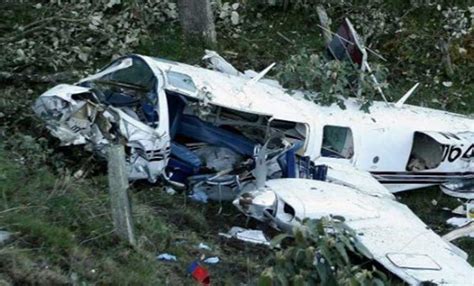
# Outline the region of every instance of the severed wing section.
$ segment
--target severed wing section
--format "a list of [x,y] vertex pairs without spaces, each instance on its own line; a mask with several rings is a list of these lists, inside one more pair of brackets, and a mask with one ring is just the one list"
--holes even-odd
[[271,213],[270,224],[281,230],[287,230],[296,225],[304,218],[319,219],[331,216],[341,216],[345,218],[345,222],[357,235],[358,240],[369,250],[371,257],[393,273],[409,284],[416,285],[426,282],[453,285],[474,285],[474,269],[466,260],[467,254],[450,243],[444,240],[419,219],[408,207],[396,201],[388,191],[384,192],[379,182],[365,179],[368,174],[342,166],[329,166],[328,175],[328,182],[300,179],[277,179],[267,181],[264,190],[257,191],[252,194],[245,194],[246,200],[237,200],[233,203],[242,211],[248,215],[261,220],[267,217],[258,212],[265,212],[266,216]]

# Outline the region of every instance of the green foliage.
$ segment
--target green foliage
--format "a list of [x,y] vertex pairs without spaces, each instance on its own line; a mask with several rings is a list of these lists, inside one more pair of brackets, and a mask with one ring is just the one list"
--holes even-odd
[[51,159],[50,156],[54,156],[54,149],[49,148],[47,139],[43,137],[35,138],[29,135],[15,134],[7,140],[7,148],[18,155],[18,159],[20,163],[24,165],[27,170],[31,171],[35,171],[44,164]]
[[[292,55],[288,61],[281,67],[280,67],[276,76],[283,85],[288,88],[305,90],[311,92],[305,92],[305,98],[321,105],[330,105],[334,103],[345,109],[344,99],[356,96],[361,104],[361,109],[367,111],[372,101],[378,96],[380,96],[372,79],[368,73],[359,70],[347,61],[330,60],[323,54],[314,54],[303,48],[298,54]],[[375,65],[373,72],[378,78],[381,87],[386,87],[383,83],[385,69],[380,65]]]
[[[365,44],[387,59],[381,71],[390,84],[385,91],[393,102],[398,99],[417,82],[421,83],[420,87],[410,99],[408,103],[466,113],[472,113],[474,85],[474,80],[472,71],[474,59],[472,46],[474,42],[473,26],[474,8],[469,1],[437,1],[430,3],[423,1],[384,1],[380,0],[360,1],[337,1],[275,0],[266,3],[286,8],[286,15],[303,15],[304,20],[312,23],[311,29],[315,29],[319,21],[315,7],[319,5],[323,6],[332,20],[331,29],[335,31],[345,16],[349,18]],[[371,95],[361,100],[362,108],[366,110],[371,100]],[[369,61],[376,73],[374,60],[379,58],[369,52]],[[296,37],[298,44],[308,49],[314,48],[310,45],[306,45]],[[363,86],[368,86],[364,89],[370,93],[374,90],[364,83],[372,84],[370,81],[364,81]],[[441,41],[447,42],[447,52],[441,49]],[[377,77],[384,87],[388,84],[382,82],[385,77]],[[446,61],[449,56],[451,64]],[[375,98],[381,100],[380,96]]]
[[[290,245],[275,253],[270,262],[271,266],[262,272],[259,283],[261,285],[378,285],[386,285],[388,280],[385,275],[374,267],[370,271],[352,263],[351,256],[363,257],[362,255],[370,257],[370,253],[359,243],[354,233],[341,221],[330,218],[318,220],[306,220],[302,226],[294,229],[293,241]],[[272,245],[277,245],[290,235],[281,235],[274,238]]]
[[[8,6],[0,15],[8,18],[27,10],[32,12],[16,19],[15,25],[11,27],[9,31],[5,31],[0,39],[3,49],[0,66],[11,68],[15,67],[20,72],[26,67],[35,67],[41,70],[62,70],[66,67],[75,66],[81,66],[81,72],[91,72],[97,61],[108,61],[112,58],[131,52],[139,45],[140,38],[150,34],[157,25],[166,21],[177,19],[176,3],[168,0],[152,1],[117,1],[101,0],[99,1],[81,1],[67,4],[62,1],[48,1],[44,3],[35,3],[38,1],[23,1],[17,4],[3,4]],[[32,19],[28,16],[32,14],[41,15],[40,19]]]

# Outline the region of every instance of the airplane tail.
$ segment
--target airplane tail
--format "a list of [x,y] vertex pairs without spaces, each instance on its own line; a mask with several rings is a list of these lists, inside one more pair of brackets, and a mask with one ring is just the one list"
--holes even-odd
[[329,56],[335,59],[340,60],[349,60],[360,68],[364,68],[364,63],[367,59],[367,54],[365,48],[361,43],[357,34],[350,21],[346,17],[342,24],[341,24],[331,42],[327,45],[327,49]]
[[387,104],[388,102],[383,92],[377,79],[373,73],[371,68],[367,60],[367,51],[360,38],[349,19],[345,18],[344,22],[340,26],[332,41],[327,45],[328,54],[333,58],[339,60],[350,60],[353,65],[358,67],[362,71],[367,71],[375,85],[376,89]]

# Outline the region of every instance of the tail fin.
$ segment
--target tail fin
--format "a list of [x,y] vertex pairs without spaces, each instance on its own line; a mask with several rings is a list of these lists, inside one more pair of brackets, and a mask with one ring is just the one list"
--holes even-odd
[[360,39],[354,28],[349,20],[346,17],[345,20],[338,29],[336,34],[332,40],[328,45],[327,48],[329,55],[335,59],[342,60],[349,59],[352,63],[356,64],[361,68],[365,68],[363,63],[367,58],[367,54],[365,49],[361,43]]

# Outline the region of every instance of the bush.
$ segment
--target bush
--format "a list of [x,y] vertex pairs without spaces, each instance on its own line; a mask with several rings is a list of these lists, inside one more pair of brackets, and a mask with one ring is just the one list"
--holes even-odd
[[[361,109],[367,112],[373,100],[380,96],[373,81],[368,72],[363,72],[346,61],[330,60],[323,54],[314,54],[303,48],[298,54],[291,56],[289,60],[281,67],[277,73],[277,77],[284,86],[291,89],[303,89],[310,92],[305,92],[305,97],[313,102],[324,105],[330,105],[334,103],[345,109],[344,99],[356,96],[361,104]],[[379,82],[381,87],[385,87],[384,79],[386,69],[380,65],[374,65],[374,73]]]
[[[361,257],[364,255],[370,258],[370,253],[358,241],[353,231],[348,228],[342,221],[329,218],[318,220],[306,220],[301,227],[295,228],[293,235],[294,239],[290,245],[279,251],[270,259],[270,267],[264,270],[260,278],[260,285],[380,285],[386,285],[387,277],[374,267],[368,270],[352,263],[351,256]],[[272,244],[277,245],[290,236],[285,233],[274,238]]]

